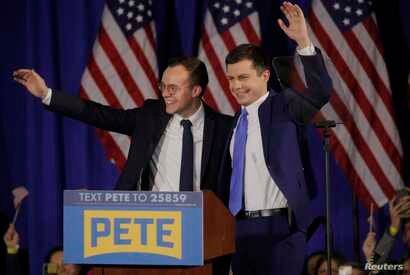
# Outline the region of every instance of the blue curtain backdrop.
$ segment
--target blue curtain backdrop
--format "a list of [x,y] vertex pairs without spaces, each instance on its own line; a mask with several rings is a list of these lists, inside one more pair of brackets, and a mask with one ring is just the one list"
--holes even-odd
[[[17,0],[2,2],[0,12],[0,148],[1,152],[0,175],[0,217],[2,221],[0,229],[2,236],[13,213],[11,189],[18,185],[25,185],[30,193],[23,206],[17,225],[22,241],[22,247],[28,249],[31,274],[41,274],[41,265],[48,250],[52,247],[62,243],[62,193],[64,189],[112,189],[119,173],[106,157],[93,128],[46,111],[40,102],[11,80],[13,70],[23,67],[34,68],[46,79],[48,86],[78,95],[80,80],[98,30],[104,4],[103,0],[86,1],[82,0]],[[207,1],[175,0],[155,0],[154,5],[154,16],[156,20],[159,68],[162,72],[169,57],[182,54],[193,55],[197,53],[201,26]],[[352,190],[334,161],[332,162],[333,176],[332,206],[335,249],[349,259],[354,259],[353,232]],[[257,1],[260,14],[263,46],[271,56],[288,55],[294,48],[273,22],[280,14],[278,1]],[[309,147],[312,170],[311,181],[317,183],[317,195],[313,203],[315,211],[324,216],[323,158],[321,152],[321,142],[315,129],[308,128]],[[322,225],[309,243],[307,253],[324,248],[324,234]],[[367,232],[366,212],[359,204],[360,244]],[[386,213],[382,210],[379,214],[379,232],[386,226]],[[3,270],[5,247],[0,245],[0,274]],[[399,59],[392,55],[389,70],[394,73]],[[399,114],[407,114],[402,105],[398,104]],[[306,11],[310,1],[299,1]],[[409,136],[402,130],[402,136]]]

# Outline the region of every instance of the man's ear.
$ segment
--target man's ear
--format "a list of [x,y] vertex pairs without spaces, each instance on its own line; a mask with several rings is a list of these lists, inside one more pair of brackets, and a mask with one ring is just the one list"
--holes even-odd
[[195,85],[192,89],[192,97],[195,98],[193,97],[198,97],[200,96],[202,91],[202,87],[198,85]]

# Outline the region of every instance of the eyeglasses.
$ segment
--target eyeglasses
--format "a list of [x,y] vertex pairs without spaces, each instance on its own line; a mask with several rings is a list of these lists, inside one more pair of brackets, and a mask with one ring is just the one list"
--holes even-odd
[[177,86],[179,85],[171,84],[167,85],[161,82],[161,83],[158,84],[158,88],[163,94],[166,90],[167,91],[172,94],[175,94],[184,88],[189,87],[190,85],[190,84],[182,86],[183,87]]

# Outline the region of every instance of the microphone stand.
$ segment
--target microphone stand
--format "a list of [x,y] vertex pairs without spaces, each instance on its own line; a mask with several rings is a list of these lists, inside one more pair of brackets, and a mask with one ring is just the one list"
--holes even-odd
[[[323,145],[323,150],[325,154],[325,174],[326,196],[326,236],[327,264],[328,274],[332,275],[331,265],[332,251],[332,242],[331,219],[331,215],[330,210],[331,206],[330,193],[331,189],[330,172],[330,129],[336,127],[337,124],[343,124],[332,120],[325,120],[315,123],[314,122],[314,127],[323,129],[323,134],[324,138]],[[290,73],[286,73],[286,77],[281,77],[283,74],[281,68],[288,68],[288,72],[292,70],[290,65],[293,64],[293,57],[275,57],[272,61],[272,66],[274,70],[277,80],[283,91],[284,90],[292,90],[286,88],[291,85],[284,85],[282,79],[287,80]],[[307,97],[300,93],[294,93],[303,99],[311,106],[317,110],[321,109],[321,106],[317,106],[314,102]]]
[[331,120],[324,120],[326,121],[321,121],[314,124],[316,128],[320,128],[323,129],[323,138],[324,136],[323,145],[323,149],[325,156],[325,179],[326,193],[325,191],[326,199],[326,243],[327,265],[327,274],[332,275],[332,268],[331,270],[332,264],[331,262],[332,258],[332,240],[331,217],[331,187],[330,164],[330,129],[336,127],[336,122]]

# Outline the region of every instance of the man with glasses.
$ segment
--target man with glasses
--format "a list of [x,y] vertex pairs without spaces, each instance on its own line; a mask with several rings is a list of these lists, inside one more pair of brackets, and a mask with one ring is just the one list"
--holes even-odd
[[102,129],[127,135],[131,137],[131,143],[126,164],[116,184],[116,190],[127,190],[180,191],[215,190],[218,172],[220,165],[225,142],[231,125],[231,117],[214,112],[201,99],[208,82],[208,76],[205,64],[196,58],[190,57],[183,57],[172,60],[164,72],[159,87],[163,98],[156,100],[150,99],[145,101],[142,107],[128,110],[115,109],[49,88],[42,77],[33,70],[21,69],[14,72],[14,80],[21,84],[34,96],[40,98],[47,109],[73,118]]

